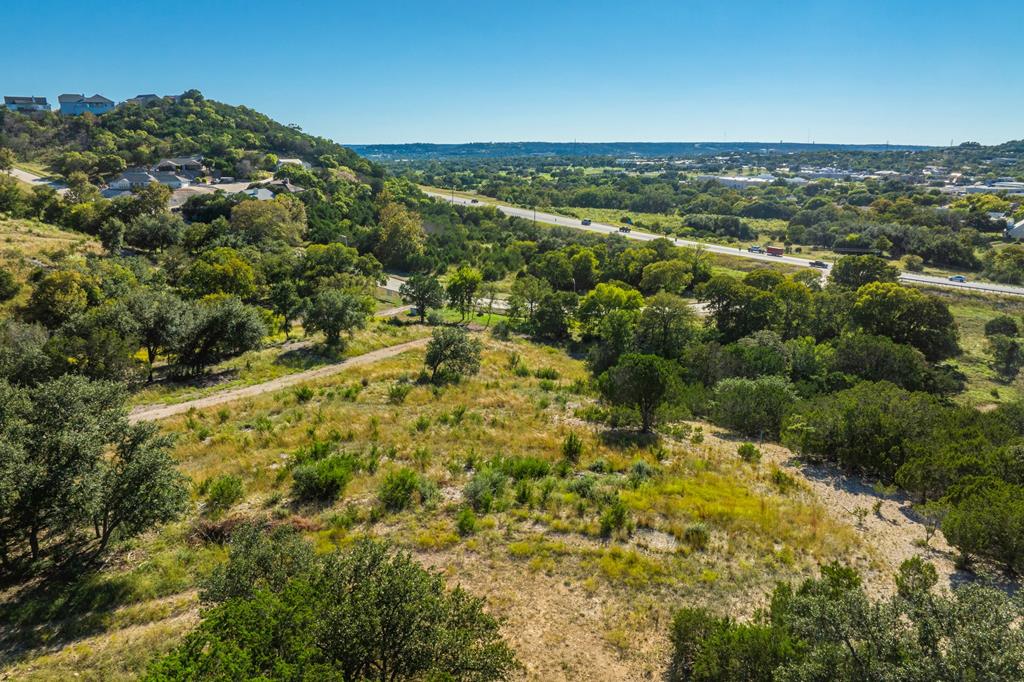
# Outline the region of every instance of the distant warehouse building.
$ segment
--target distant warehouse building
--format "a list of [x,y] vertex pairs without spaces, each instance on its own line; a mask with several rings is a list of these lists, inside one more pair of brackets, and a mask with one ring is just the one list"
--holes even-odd
[[61,115],[80,115],[88,112],[97,116],[113,109],[115,105],[114,101],[97,94],[87,97],[82,94],[63,94],[58,97]]
[[[704,175],[697,176],[697,181],[701,182],[714,181],[728,188],[735,189],[745,189],[753,187],[764,187],[776,181],[778,177],[769,173],[763,173],[755,176],[726,176]],[[793,185],[800,185],[807,184],[807,180],[800,177],[788,177],[782,179],[786,184]]]
[[50,111],[51,108],[45,97],[25,96],[4,96],[4,105],[9,111],[23,112]]

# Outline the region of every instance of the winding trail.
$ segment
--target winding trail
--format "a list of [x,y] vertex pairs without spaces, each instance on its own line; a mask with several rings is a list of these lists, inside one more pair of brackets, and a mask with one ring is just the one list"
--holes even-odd
[[288,388],[306,382],[338,374],[344,370],[369,364],[396,356],[408,351],[426,346],[430,338],[422,338],[379,349],[332,364],[280,377],[266,382],[224,391],[201,398],[174,404],[164,404],[146,405],[137,407],[129,414],[129,421],[133,423],[160,420],[186,412],[192,409],[203,409]]

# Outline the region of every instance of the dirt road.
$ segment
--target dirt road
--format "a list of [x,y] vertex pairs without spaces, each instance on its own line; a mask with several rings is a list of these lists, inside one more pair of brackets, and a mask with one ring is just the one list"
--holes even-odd
[[167,405],[163,404],[139,406],[132,411],[129,417],[130,422],[156,421],[187,412],[191,409],[202,409],[291,387],[306,382],[334,375],[346,369],[369,364],[398,355],[410,350],[426,346],[430,338],[422,338],[373,351],[333,364],[281,377],[262,383],[225,391],[201,398],[180,403]]

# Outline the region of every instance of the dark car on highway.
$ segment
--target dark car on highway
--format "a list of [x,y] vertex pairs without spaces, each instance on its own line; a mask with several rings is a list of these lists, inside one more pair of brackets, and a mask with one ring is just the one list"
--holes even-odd
[[812,267],[827,269],[830,266],[825,262],[820,260],[810,261],[809,265]]

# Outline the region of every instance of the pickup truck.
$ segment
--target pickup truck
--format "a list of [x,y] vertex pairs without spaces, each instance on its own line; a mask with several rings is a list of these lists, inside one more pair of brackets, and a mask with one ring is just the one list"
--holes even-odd
[[592,221],[589,219],[583,219],[581,222],[583,226],[587,226],[591,225]]
[[764,251],[761,247],[757,246],[752,246],[748,248],[748,252],[752,253],[756,253],[759,254],[764,253]]

